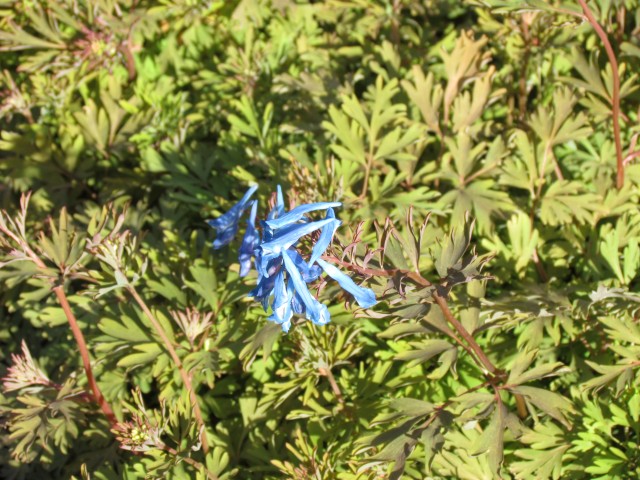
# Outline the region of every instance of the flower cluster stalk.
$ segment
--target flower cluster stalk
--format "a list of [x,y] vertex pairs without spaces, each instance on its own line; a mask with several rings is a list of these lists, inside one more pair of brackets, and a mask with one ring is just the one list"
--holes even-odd
[[165,346],[169,354],[179,371],[182,380],[189,394],[190,399],[194,409],[194,413],[200,432],[200,439],[205,453],[209,452],[209,447],[206,435],[206,430],[201,410],[199,405],[197,396],[193,388],[191,375],[186,370],[171,341],[158,321],[145,302],[138,293],[134,286],[129,284],[126,289],[134,299],[150,322]]

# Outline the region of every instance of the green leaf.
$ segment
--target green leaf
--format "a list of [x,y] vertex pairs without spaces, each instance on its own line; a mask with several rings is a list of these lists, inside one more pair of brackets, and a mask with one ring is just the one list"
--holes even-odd
[[490,468],[498,477],[503,459],[504,437],[504,431],[506,427],[506,421],[507,411],[503,404],[498,402],[494,411],[488,424],[470,448],[469,454],[475,456],[483,454],[487,454]]
[[572,427],[566,415],[574,411],[571,401],[561,395],[544,389],[526,386],[517,386],[519,387],[509,388],[511,392],[519,394],[523,396],[527,402],[535,406],[548,415],[560,422],[568,428]]
[[557,226],[565,224],[578,223],[589,223],[593,222],[594,215],[600,208],[601,201],[597,195],[589,193],[585,193],[581,184],[575,181],[559,180],[549,186],[544,193],[541,200],[539,214],[542,221],[546,224],[552,226]]
[[411,361],[411,364],[417,364],[425,362],[435,356],[455,347],[445,340],[433,339],[431,340],[426,340],[419,343],[412,343],[412,350],[400,352],[394,357],[398,360]]
[[134,349],[139,351],[141,353],[134,353],[127,355],[118,361],[117,366],[126,368],[137,367],[143,366],[152,362],[163,352],[157,343],[142,343],[134,346]]
[[415,417],[420,417],[432,413],[436,407],[434,404],[421,400],[410,398],[400,398],[394,399],[390,402],[390,407],[406,416]]

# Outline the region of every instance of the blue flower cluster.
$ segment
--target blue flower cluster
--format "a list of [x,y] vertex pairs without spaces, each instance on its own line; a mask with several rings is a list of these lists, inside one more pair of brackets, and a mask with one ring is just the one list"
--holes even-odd
[[[351,278],[321,258],[330,244],[334,234],[341,223],[335,216],[333,208],[340,206],[341,202],[324,202],[300,205],[286,213],[281,189],[278,185],[275,207],[269,213],[266,220],[260,222],[262,230],[261,239],[256,228],[257,202],[250,200],[258,186],[252,186],[238,203],[222,216],[208,222],[217,232],[217,237],[213,243],[213,248],[218,249],[230,243],[238,232],[240,219],[247,209],[251,209],[246,230],[239,253],[240,275],[245,277],[251,269],[251,257],[255,256],[255,264],[258,274],[258,286],[249,294],[262,303],[266,312],[271,298],[272,315],[268,319],[281,325],[284,332],[289,330],[293,314],[303,314],[316,325],[324,325],[331,320],[326,305],[320,303],[310,292],[307,285],[319,278],[323,271],[353,296],[360,307],[367,308],[377,304],[372,290],[358,286]],[[296,247],[300,239],[319,229],[320,234],[310,253],[309,259],[305,260]],[[313,221],[306,216],[309,212],[325,210],[325,219]]]

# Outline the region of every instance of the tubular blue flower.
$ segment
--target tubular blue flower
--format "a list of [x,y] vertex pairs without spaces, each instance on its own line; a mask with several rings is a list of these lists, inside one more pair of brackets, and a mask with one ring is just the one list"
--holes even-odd
[[239,221],[242,214],[247,207],[249,200],[258,187],[257,185],[253,185],[245,194],[241,200],[232,207],[229,211],[217,218],[206,222],[217,231],[217,236],[212,245],[214,249],[218,249],[230,243],[237,233]]
[[328,208],[342,206],[341,202],[322,202],[318,203],[308,204],[298,206],[289,212],[277,218],[265,221],[270,228],[275,229],[282,228],[286,226],[297,222],[302,219],[305,214],[317,210],[325,210]]
[[323,227],[319,238],[313,248],[311,256],[309,260],[309,265],[313,265],[316,260],[326,251],[333,238],[335,232],[342,222],[336,219],[333,208],[327,208],[327,213],[325,219],[332,219],[334,220]]
[[327,274],[332,278],[337,281],[342,288],[352,294],[359,305],[364,308],[371,307],[377,303],[374,292],[370,289],[358,286],[350,277],[343,273],[335,266],[321,259],[317,259],[318,263]]
[[268,254],[272,253],[279,254],[293,245],[302,237],[311,233],[334,221],[333,219],[326,219],[308,223],[290,225],[280,231],[276,231],[271,240],[260,245],[262,252]]
[[281,187],[279,184],[277,187],[276,202],[275,206],[269,213],[266,220],[271,220],[283,215],[285,210],[284,200]]
[[280,257],[282,253],[264,253],[260,246],[255,249],[256,255],[256,268],[260,276],[269,277],[275,273],[279,265],[281,265],[282,261]]
[[248,295],[255,298],[258,301],[262,303],[263,308],[266,312],[268,309],[268,305],[269,299],[273,292],[275,286],[275,282],[276,274],[271,276],[261,276],[259,279],[258,284]]
[[306,317],[314,323],[320,325],[328,322],[327,314],[320,308],[321,304],[312,296],[298,269],[293,261],[289,256],[285,254],[282,257],[284,261],[284,265],[290,280],[293,284],[295,291],[299,296],[305,308]]
[[[218,248],[229,243],[238,230],[238,222],[244,210],[251,206],[251,211],[239,253],[240,271],[241,277],[248,274],[251,264],[251,257],[255,254],[255,264],[258,275],[257,285],[249,294],[261,303],[266,312],[271,305],[272,312],[268,319],[280,325],[285,332],[290,329],[294,313],[304,315],[316,325],[326,325],[330,320],[329,309],[312,295],[307,285],[317,280],[323,272],[338,282],[341,287],[352,295],[361,307],[366,308],[376,304],[375,296],[372,290],[359,286],[348,276],[321,258],[329,246],[337,229],[343,223],[336,218],[333,207],[341,206],[341,202],[324,202],[301,205],[286,213],[282,189],[278,186],[275,205],[262,223],[262,236],[260,240],[255,224],[257,213],[257,201],[248,203],[257,186],[249,189],[240,202],[233,206],[229,212],[209,223],[219,233],[213,248]],[[301,239],[319,229],[320,235],[311,250],[308,261],[301,255],[296,246]],[[313,221],[305,215],[318,210],[326,210],[325,219]]]
[[254,254],[254,250],[259,239],[258,233],[255,227],[255,223],[256,219],[258,202],[253,200],[249,219],[247,221],[247,227],[239,252],[240,273],[240,277],[245,277],[249,272],[251,268],[251,258]]
[[302,257],[295,249],[289,248],[286,252],[287,254],[295,264],[301,275],[304,281],[308,283],[315,281],[321,274],[322,270],[319,266],[308,264]]
[[273,314],[267,319],[281,325],[283,331],[288,332],[291,325],[291,319],[293,315],[292,306],[292,299],[294,295],[292,288],[286,286],[284,277],[284,273],[281,269],[275,277],[274,291],[274,301],[272,306]]
[[299,294],[294,290],[294,294],[291,302],[292,308],[294,312],[295,313],[300,315],[305,313],[305,306]]

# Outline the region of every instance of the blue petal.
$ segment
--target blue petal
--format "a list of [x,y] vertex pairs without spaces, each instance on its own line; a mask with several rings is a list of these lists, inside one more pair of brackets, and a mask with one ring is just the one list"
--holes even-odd
[[317,262],[328,275],[339,283],[342,288],[352,294],[359,305],[364,308],[371,307],[377,303],[374,292],[370,289],[358,286],[350,277],[343,273],[333,265],[319,258]]
[[312,296],[295,264],[288,255],[283,255],[284,264],[294,288],[297,294],[299,295],[302,302],[304,304],[307,318],[312,320],[315,323],[321,320],[321,304]]
[[[307,311],[306,310],[305,306],[299,294],[292,288],[294,292],[294,293],[291,304],[294,312],[297,314],[303,314]],[[290,284],[291,286],[291,281]]]
[[239,203],[246,204],[254,193],[256,192],[258,188],[258,184],[255,184],[250,187],[242,198]]
[[229,244],[234,238],[238,230],[238,223],[236,222],[227,227],[219,229],[216,239],[212,243],[212,247],[217,250],[224,246]]
[[275,275],[269,277],[261,276],[259,279],[258,284],[248,295],[255,298],[256,300],[261,302],[265,311],[269,310],[268,309],[268,304],[269,298],[272,294],[274,289],[275,281]]
[[267,220],[266,222],[269,227],[273,229],[281,228],[299,221],[306,213],[317,210],[327,209],[327,208],[340,206],[342,202],[322,202],[318,203],[300,205],[289,212],[275,219]]
[[256,267],[260,275],[267,277],[271,277],[276,271],[278,267],[282,264],[281,253],[264,253],[260,245],[256,250]]
[[259,278],[267,275],[264,275],[262,267],[262,252],[260,248],[256,247],[254,251],[255,261],[255,266],[258,273]]
[[274,300],[272,304],[272,307],[274,311],[281,309],[281,307],[287,303],[290,303],[290,300],[287,295],[287,287],[285,281],[284,270],[280,270],[275,276],[274,281],[274,287],[273,292],[274,296]]
[[262,229],[263,234],[262,235],[262,243],[268,242],[271,241],[274,235],[275,231],[266,224],[266,221],[262,220],[260,222]]
[[323,326],[330,322],[330,314],[326,305],[320,303],[319,308],[319,314],[317,319],[312,322],[315,324],[321,326]]
[[285,208],[283,195],[282,190],[280,185],[277,185],[277,190],[276,207],[280,213],[283,213]]
[[216,229],[221,229],[228,228],[232,224],[236,222],[236,217],[239,217],[246,207],[246,204],[258,187],[257,185],[254,185],[249,188],[240,201],[230,208],[228,212],[215,219],[207,221],[209,225]]
[[251,258],[254,253],[255,248],[258,241],[258,232],[255,227],[255,222],[256,220],[258,201],[253,201],[250,217],[247,221],[247,228],[239,252],[240,273],[240,277],[246,276],[249,272],[251,268]]
[[242,214],[245,209],[250,198],[257,189],[258,185],[254,185],[250,187],[241,200],[232,207],[224,214],[217,218],[207,222],[212,228],[216,229],[217,236],[212,245],[214,249],[218,249],[230,243],[235,236],[238,230],[238,223]]
[[333,221],[333,219],[327,219],[305,224],[296,224],[288,226],[288,227],[277,232],[275,236],[269,241],[265,242],[260,246],[263,254],[277,253],[278,254],[287,249],[299,240],[303,236],[307,235]]
[[227,212],[220,216],[215,219],[209,220],[207,222],[211,227],[217,230],[223,230],[228,228],[232,225],[237,222],[237,219],[242,212],[242,206],[240,203],[236,203],[233,207],[230,208]]
[[291,304],[291,300],[293,296],[293,292],[285,286],[284,272],[281,269],[275,277],[274,296],[274,300],[272,306],[273,314],[267,319],[281,325],[285,332],[289,330],[291,323],[291,319],[293,314]]
[[283,196],[281,187],[279,184],[277,187],[276,203],[274,207],[268,215],[267,218],[269,220],[274,219],[284,214],[285,208]]
[[315,266],[309,267],[309,265],[296,250],[289,248],[286,252],[293,261],[300,272],[303,279],[307,284],[314,281],[321,275],[322,271],[321,267]]
[[335,232],[342,222],[336,219],[335,218],[335,214],[333,208],[329,208],[326,215],[326,219],[334,219],[332,222],[324,226],[318,239],[313,248],[311,256],[309,260],[309,265],[313,265],[316,260],[325,252],[331,242]]

